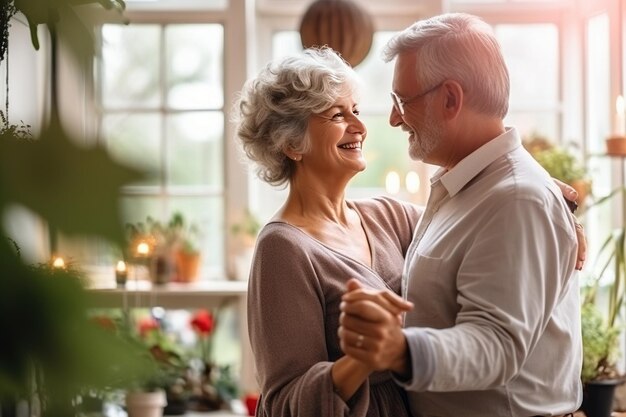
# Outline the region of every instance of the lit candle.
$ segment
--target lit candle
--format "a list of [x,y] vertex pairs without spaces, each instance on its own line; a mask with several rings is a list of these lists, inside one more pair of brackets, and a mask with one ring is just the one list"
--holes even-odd
[[390,171],[386,176],[385,181],[385,188],[387,193],[390,194],[396,194],[399,192],[400,188],[400,178],[398,173],[394,171]]
[[116,281],[117,285],[123,285],[126,283],[127,275],[127,267],[125,262],[121,260],[117,262],[115,273]]
[[626,134],[625,105],[623,96],[619,95],[616,100],[615,130],[615,136],[623,136]]
[[65,268],[65,262],[63,258],[58,256],[53,259],[52,266],[55,268],[61,268],[59,269]]
[[150,247],[149,247],[148,243],[144,242],[140,242],[137,246],[137,254],[140,256],[144,257],[148,255],[150,251]]
[[418,192],[420,188],[420,179],[418,174],[414,171],[409,171],[406,176],[405,180],[406,188],[408,192],[414,194]]

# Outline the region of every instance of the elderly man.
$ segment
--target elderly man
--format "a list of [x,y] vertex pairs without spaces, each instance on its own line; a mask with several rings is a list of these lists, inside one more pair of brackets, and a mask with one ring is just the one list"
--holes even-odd
[[579,375],[582,361],[578,285],[576,276],[577,258],[575,225],[560,192],[548,175],[523,148],[517,130],[503,126],[509,99],[509,76],[500,48],[488,24],[468,14],[446,14],[416,23],[393,38],[386,47],[386,57],[395,62],[390,123],[408,132],[410,158],[442,167],[431,179],[431,194],[407,254],[404,271],[403,296],[414,305],[401,329],[397,315],[403,306],[389,294],[364,289],[353,281],[344,297],[339,333],[343,351],[376,370],[391,369],[408,392],[414,416],[497,417],[565,416],[577,409],[582,399]]

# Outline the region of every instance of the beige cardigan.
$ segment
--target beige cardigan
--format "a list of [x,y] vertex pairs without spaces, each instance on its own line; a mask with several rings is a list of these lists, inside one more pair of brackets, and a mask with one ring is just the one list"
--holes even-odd
[[371,288],[389,288],[399,294],[405,253],[412,239],[412,234],[421,214],[420,208],[388,198],[348,202],[360,214],[372,251],[372,268],[349,258],[318,241],[294,226],[280,222],[271,222],[264,227],[258,239],[250,277],[248,299],[248,318],[249,332],[262,394],[256,416],[287,417],[366,416],[370,417],[385,416],[403,417],[408,415],[405,393],[390,378],[390,373],[375,373],[347,403],[334,393],[330,372],[332,363],[342,356],[337,335],[340,299],[345,290],[345,282],[354,276]]

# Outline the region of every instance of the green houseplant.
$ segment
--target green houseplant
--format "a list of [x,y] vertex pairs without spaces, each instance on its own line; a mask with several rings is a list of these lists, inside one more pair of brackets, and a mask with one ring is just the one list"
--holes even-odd
[[[620,353],[618,338],[623,326],[618,315],[624,303],[626,284],[626,253],[625,226],[612,231],[603,243],[597,257],[594,269],[595,277],[586,289],[581,312],[581,323],[583,343],[583,366],[581,375],[584,387],[583,409],[588,417],[610,417],[612,410],[615,387],[623,382],[623,376],[618,372],[617,363]],[[601,288],[606,294],[606,301],[598,302],[598,293]],[[600,201],[608,200],[622,190],[616,190]],[[599,308],[606,306],[606,310]]]
[[240,221],[233,224],[231,228],[231,233],[240,240],[243,246],[251,247],[254,246],[256,237],[261,228],[261,224],[255,215],[250,210],[246,209]]
[[579,196],[578,200],[579,204],[583,204],[591,189],[591,183],[587,171],[584,166],[574,153],[565,147],[555,145],[544,137],[535,134],[531,136],[524,141],[524,146],[544,169],[554,178],[558,179],[575,188]]
[[[138,251],[140,244],[145,244],[148,264],[152,266],[151,277],[156,283],[165,283],[170,281],[183,282],[189,282],[197,280],[201,257],[199,246],[199,240],[200,232],[196,225],[187,223],[181,212],[175,212],[167,222],[162,222],[148,215],[144,222],[132,223],[127,223],[126,227],[128,243],[125,257],[130,259],[141,257]],[[162,264],[157,272],[154,267],[155,263]]]
[[168,224],[168,228],[172,235],[172,239],[174,247],[176,267],[176,281],[183,282],[188,282],[195,281],[198,277],[201,255],[198,244],[200,233],[196,225],[192,224],[188,224],[181,212],[175,212],[172,216]]
[[256,238],[261,228],[261,224],[257,218],[250,210],[246,209],[243,213],[241,220],[233,224],[231,228],[231,233],[234,238],[235,246],[234,250],[236,254],[235,258],[234,269],[235,279],[242,280],[247,280],[249,275]]
[[581,325],[583,345],[583,365],[581,374],[584,390],[582,409],[587,417],[610,417],[613,409],[613,399],[616,387],[623,381],[617,369],[617,361],[619,357],[619,340],[620,328],[614,324],[610,324],[598,309],[595,303],[585,302],[581,310]]

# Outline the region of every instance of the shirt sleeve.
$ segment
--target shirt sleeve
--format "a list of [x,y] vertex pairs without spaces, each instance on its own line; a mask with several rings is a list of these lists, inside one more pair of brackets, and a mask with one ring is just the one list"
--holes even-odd
[[454,326],[446,329],[419,329],[406,333],[413,361],[434,361],[434,372],[430,375],[414,365],[412,371],[424,373],[415,375],[405,386],[412,390],[447,391],[459,391],[488,389],[504,385],[517,374],[543,333],[572,275],[576,256],[576,241],[570,224],[555,222],[548,209],[534,201],[517,200],[505,203],[477,234],[463,259],[457,275],[458,302],[460,309]]
[[260,404],[263,416],[282,417],[296,416],[301,417],[352,416],[365,415],[369,400],[369,386],[364,383],[347,404],[335,392],[331,374],[332,364],[329,360],[326,346],[324,296],[317,277],[314,265],[301,245],[275,233],[259,240],[254,259],[248,294],[248,314],[249,332],[262,393]]
[[431,343],[425,330],[421,328],[413,327],[403,330],[413,360],[411,362],[411,379],[407,381],[401,380],[394,376],[394,381],[408,391],[421,391],[426,390],[433,378],[434,374],[434,364],[435,360],[433,348],[433,344]]

